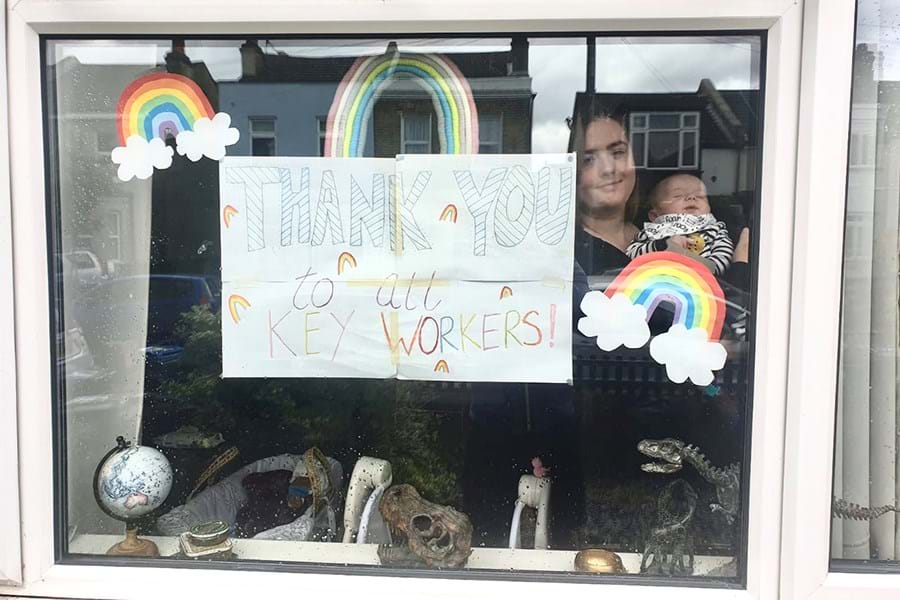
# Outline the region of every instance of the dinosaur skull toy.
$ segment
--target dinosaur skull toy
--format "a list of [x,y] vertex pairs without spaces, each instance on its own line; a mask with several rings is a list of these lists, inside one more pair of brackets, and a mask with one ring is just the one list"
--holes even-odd
[[638,449],[642,454],[651,458],[661,459],[664,462],[649,462],[641,465],[642,470],[649,473],[661,473],[665,474],[679,472],[682,468],[682,452],[685,445],[682,441],[670,438],[658,440],[645,439],[639,442]]
[[381,501],[379,509],[389,527],[393,544],[380,546],[378,552],[382,564],[444,568],[462,567],[467,561],[471,550],[472,524],[466,515],[448,506],[439,505],[423,499],[413,486],[405,485],[394,485],[386,491]]

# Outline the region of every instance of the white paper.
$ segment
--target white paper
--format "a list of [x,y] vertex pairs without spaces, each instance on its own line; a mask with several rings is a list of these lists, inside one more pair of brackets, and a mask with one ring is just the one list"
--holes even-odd
[[392,159],[336,158],[225,157],[221,167],[223,377],[359,377],[459,381],[568,382],[572,378],[571,343],[574,224],[574,155],[407,155]]

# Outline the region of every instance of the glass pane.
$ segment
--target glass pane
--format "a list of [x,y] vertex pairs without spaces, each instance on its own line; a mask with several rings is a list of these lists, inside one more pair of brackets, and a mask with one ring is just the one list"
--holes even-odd
[[651,114],[649,118],[649,127],[652,129],[676,129],[680,128],[680,114]]
[[[50,205],[61,230],[52,234],[58,320],[53,343],[60,380],[59,492],[67,504],[56,520],[63,557],[97,561],[124,536],[154,539],[164,566],[186,556],[225,560],[328,564],[330,569],[367,565],[493,573],[600,572],[711,578],[734,587],[744,575],[746,440],[752,408],[752,255],[735,241],[757,212],[758,38],[711,35],[694,38],[549,37],[521,34],[481,38],[201,39],[45,40]],[[678,170],[679,158],[692,151],[704,166],[703,180]],[[681,114],[701,114],[699,128],[683,133]],[[667,115],[667,131],[654,130],[649,115]],[[684,277],[676,282],[659,275],[668,264]],[[628,122],[645,127],[629,137]],[[724,59],[710,65],[711,47]]]
[[647,116],[642,114],[638,115],[633,115],[631,120],[633,129],[641,129],[646,128],[647,124]]
[[697,122],[698,118],[696,114],[686,114],[682,116],[682,127],[688,128],[692,128],[697,126]]
[[900,564],[900,520],[896,517],[900,498],[900,483],[898,466],[898,402],[900,395],[897,360],[900,355],[898,265],[900,191],[895,140],[900,127],[897,110],[900,106],[900,45],[897,40],[900,18],[895,10],[886,10],[885,3],[874,0],[860,0],[857,4],[857,22],[852,85],[843,268],[843,286],[834,481],[832,504],[831,550],[832,570],[891,567],[895,572]]
[[631,137],[632,145],[632,153],[634,157],[635,166],[640,167],[645,166],[645,141],[646,133],[632,133]]
[[251,118],[250,123],[251,131],[254,133],[275,133],[275,120],[271,118]]
[[404,113],[404,135],[407,143],[418,142],[425,140],[430,140],[431,134],[431,119],[429,114]]
[[696,166],[696,144],[697,134],[694,132],[685,132],[681,134],[681,142],[682,146],[681,155],[681,166],[686,167],[692,167]]
[[251,154],[254,156],[275,156],[275,138],[269,137],[254,137],[252,140],[252,145]]
[[404,154],[427,154],[431,153],[431,148],[430,144],[426,143],[417,143],[407,142],[404,146]]
[[479,114],[479,140],[482,148],[480,151],[484,152],[483,147],[487,145],[499,146],[502,139],[502,122],[499,114]]
[[680,136],[678,132],[655,132],[651,131],[648,135],[648,167],[653,168],[667,167],[678,168],[679,146],[679,140]]

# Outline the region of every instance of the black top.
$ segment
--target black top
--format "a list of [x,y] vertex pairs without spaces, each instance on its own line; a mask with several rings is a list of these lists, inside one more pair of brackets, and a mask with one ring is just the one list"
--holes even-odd
[[586,275],[598,275],[610,270],[616,270],[624,268],[631,260],[625,253],[614,246],[601,239],[584,232],[581,228],[577,226],[575,237],[575,260]]

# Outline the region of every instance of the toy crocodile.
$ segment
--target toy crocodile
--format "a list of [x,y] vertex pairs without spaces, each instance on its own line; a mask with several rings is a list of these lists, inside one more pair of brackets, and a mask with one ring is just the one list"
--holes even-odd
[[659,440],[647,439],[639,442],[638,449],[643,455],[663,461],[642,464],[641,469],[649,473],[673,473],[681,470],[684,463],[690,464],[708,482],[716,488],[718,502],[710,504],[712,512],[721,513],[729,524],[733,523],[739,514],[740,506],[740,465],[735,463],[722,468],[714,467],[696,447],[673,438]]

